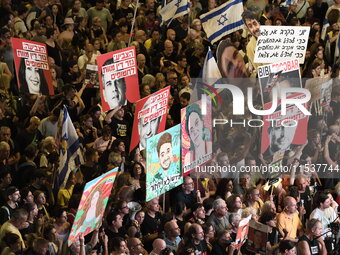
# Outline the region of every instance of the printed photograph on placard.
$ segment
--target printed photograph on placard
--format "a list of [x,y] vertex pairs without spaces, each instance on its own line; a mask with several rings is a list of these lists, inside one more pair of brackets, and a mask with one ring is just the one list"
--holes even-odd
[[96,65],[92,65],[88,64],[87,66],[86,64],[85,82],[87,87],[90,88],[99,88],[98,71],[98,66]]
[[16,38],[11,38],[12,44],[13,56],[18,83],[18,86],[21,92],[25,93],[34,94],[53,95],[54,93],[51,74],[49,66],[46,45],[42,43],[25,40]]
[[130,149],[131,152],[139,143],[139,148],[142,152],[146,147],[146,143],[147,139],[163,131],[164,131],[166,123],[166,115],[167,111],[170,92],[170,86],[156,92],[149,96],[137,101],[136,103],[132,134],[131,138]]
[[181,138],[181,127],[180,124],[171,128],[148,139],[146,148],[146,167],[147,171],[146,176],[146,201],[149,201],[158,196],[178,186],[183,183],[180,158]]
[[253,220],[251,220],[249,229],[248,234],[248,238],[246,248],[249,252],[253,252],[259,254],[266,254],[266,250],[268,238],[268,226],[265,225],[260,223]]
[[132,103],[140,99],[136,58],[136,52],[135,47],[130,47],[100,55],[97,58],[100,89],[103,111],[107,111],[126,104],[128,102]]
[[272,89],[277,88],[278,99],[281,100],[282,88],[298,87],[301,88],[302,86],[300,75],[300,71],[299,64],[297,59],[292,60],[275,63],[258,67],[258,77],[259,77],[261,93],[263,105],[268,104],[266,103],[272,102],[273,96]]
[[206,111],[203,115],[202,108],[202,104],[200,100],[186,107],[181,109],[182,138],[182,166],[184,175],[189,174],[191,170],[196,168],[211,160],[212,156],[212,129],[211,102],[210,98],[207,98],[206,106]]

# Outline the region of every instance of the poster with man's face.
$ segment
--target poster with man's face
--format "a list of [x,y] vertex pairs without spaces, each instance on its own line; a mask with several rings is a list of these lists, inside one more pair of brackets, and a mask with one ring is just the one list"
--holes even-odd
[[118,172],[118,167],[108,172],[87,183],[85,186],[73,225],[69,236],[68,243],[69,247],[73,243],[79,239],[80,234],[86,235],[90,233],[101,225],[104,212],[116,177]]
[[268,226],[252,220],[251,219],[248,234],[248,239],[246,247],[247,250],[258,254],[266,254],[266,244],[268,240],[268,233],[269,231]]
[[146,201],[149,201],[182,184],[183,180],[180,162],[181,138],[181,127],[180,124],[154,136],[147,140],[146,159]]
[[260,85],[262,100],[264,105],[268,103],[273,101],[273,88],[277,88],[278,98],[280,100],[282,96],[282,89],[287,88],[291,88],[295,87],[300,89],[302,86],[300,75],[299,63],[297,59],[292,59],[292,60],[280,62],[275,63],[258,67],[258,74]]
[[53,95],[54,93],[51,74],[48,62],[48,58],[46,44],[16,38],[12,38],[12,45],[13,55],[18,83],[20,91],[24,93],[35,94]]
[[[291,93],[284,94],[283,88],[301,88],[302,84],[300,76],[299,63],[297,59],[293,59],[258,67],[258,73],[260,84],[262,100],[264,104],[263,108],[266,110],[271,108],[273,104],[273,100],[277,99],[277,106],[274,113],[263,116],[262,137],[261,152],[266,160],[270,160],[270,162],[278,162],[278,155],[283,155],[285,151],[291,149],[291,145],[301,145],[305,143],[307,138],[307,132],[308,116],[304,115],[296,105],[290,104],[287,105],[287,110],[285,115],[281,115],[281,100],[284,95],[287,99],[298,98],[302,95],[298,93],[293,94]],[[276,96],[274,90],[276,90]]]
[[140,99],[138,79],[138,75],[136,57],[136,52],[135,47],[130,47],[124,49],[104,54],[97,57],[99,80],[103,111],[107,111],[126,104],[128,100],[131,103]]
[[130,146],[130,152],[139,144],[140,151],[146,148],[146,140],[161,132],[165,130],[166,118],[167,111],[170,92],[170,87],[167,87],[155,93],[136,102],[133,128]]

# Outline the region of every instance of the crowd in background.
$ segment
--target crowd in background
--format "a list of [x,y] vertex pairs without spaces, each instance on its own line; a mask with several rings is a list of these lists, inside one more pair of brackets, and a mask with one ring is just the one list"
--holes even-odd
[[[84,81],[87,64],[96,64],[96,57],[104,53],[126,48],[129,44],[136,47],[139,84],[141,99],[167,86],[172,87],[166,122],[166,129],[180,123],[180,109],[189,105],[191,93],[191,79],[199,77],[209,45],[215,54],[217,44],[211,45],[202,27],[199,16],[222,4],[224,0],[190,1],[190,14],[172,20],[169,26],[161,25],[159,13],[161,1],[151,0],[139,1],[131,38],[130,31],[136,8],[136,1],[86,0],[1,0],[0,11],[0,245],[1,255],[26,254],[30,255],[91,254],[144,254],[161,255],[178,254],[182,255],[215,254],[257,254],[246,249],[247,242],[239,249],[234,249],[237,229],[241,219],[248,217],[268,226],[270,231],[266,248],[268,254],[308,254],[310,246],[317,247],[319,254],[326,254],[332,250],[332,243],[335,239],[331,232],[319,237],[337,217],[340,189],[339,174],[334,174],[327,178],[320,178],[310,170],[319,163],[338,170],[340,159],[340,88],[337,49],[340,20],[340,1],[300,0],[290,6],[280,1],[252,0],[244,1],[244,6],[256,16],[261,25],[290,26],[311,26],[305,62],[300,66],[302,76],[312,78],[328,76],[334,78],[331,104],[309,118],[307,141],[305,145],[292,147],[283,163],[297,170],[292,176],[282,176],[282,182],[269,190],[263,188],[267,180],[256,174],[243,173],[235,178],[201,175],[197,179],[186,176],[182,185],[158,198],[145,203],[146,177],[145,153],[137,148],[129,152],[135,105],[130,103],[107,112],[102,111],[99,89],[87,86]],[[15,71],[11,41],[13,37],[46,43],[54,92],[51,96],[22,93],[19,89]],[[116,167],[119,169],[101,227],[68,247],[67,240],[81,197],[85,183]],[[224,166],[244,164],[250,166],[268,163],[260,152],[261,128],[221,128],[213,131],[213,160],[207,164]],[[55,138],[58,130],[57,123],[62,105],[66,105],[80,140],[84,161],[77,171],[70,174],[65,187],[54,191],[53,184],[59,164],[59,149]],[[253,36],[246,27],[223,38],[237,50],[235,55],[240,54],[248,76],[254,75],[254,68],[247,53],[247,45]],[[231,107],[228,101],[214,117],[231,116]],[[139,210],[130,207],[132,200],[140,205]],[[330,26],[323,30],[325,19]]]

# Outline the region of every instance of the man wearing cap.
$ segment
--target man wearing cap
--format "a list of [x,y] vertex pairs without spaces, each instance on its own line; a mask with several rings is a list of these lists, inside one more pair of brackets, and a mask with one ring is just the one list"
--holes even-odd
[[6,200],[7,198],[6,204],[1,207],[0,210],[0,225],[2,225],[2,224],[10,219],[12,214],[17,207],[18,209],[18,203],[20,199],[20,194],[19,190],[15,187],[13,186],[11,186],[7,188],[6,193]]
[[101,25],[103,28],[105,33],[110,26],[113,20],[113,19],[108,9],[104,7],[104,0],[96,0],[96,6],[89,8],[87,12],[89,19],[88,18],[91,27],[94,16],[95,17],[99,17],[101,21]]

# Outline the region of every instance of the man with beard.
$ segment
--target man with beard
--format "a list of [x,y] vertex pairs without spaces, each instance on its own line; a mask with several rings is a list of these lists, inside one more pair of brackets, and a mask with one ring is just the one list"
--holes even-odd
[[208,248],[205,240],[204,239],[204,232],[202,228],[199,224],[194,223],[189,227],[188,234],[188,239],[189,241],[185,244],[185,248],[186,250],[190,248],[194,249],[194,254],[199,255],[204,255],[208,254]]
[[247,28],[251,34],[252,36],[246,48],[246,53],[248,57],[248,59],[255,70],[253,71],[257,73],[258,66],[263,65],[264,64],[254,63],[254,60],[255,54],[257,39],[260,34],[260,24],[257,20],[257,18],[255,14],[248,10],[245,10],[242,15],[242,19]]

